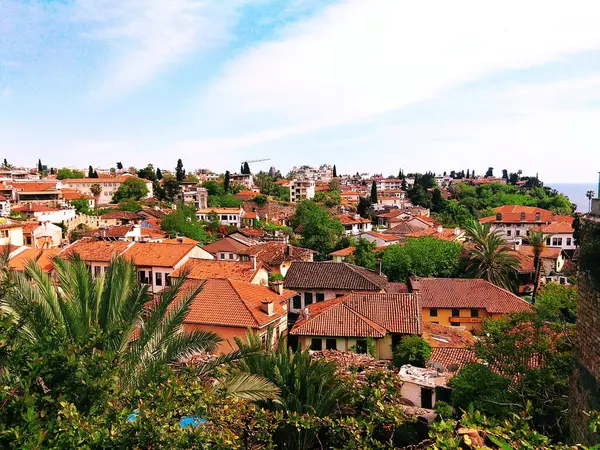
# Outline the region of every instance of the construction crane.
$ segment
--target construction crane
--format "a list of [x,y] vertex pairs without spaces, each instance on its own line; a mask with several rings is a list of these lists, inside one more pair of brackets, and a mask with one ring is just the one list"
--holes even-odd
[[253,163],[267,161],[271,160],[269,159],[271,158],[267,158],[265,159],[260,159],[254,160],[242,161],[241,165],[242,164],[249,163],[247,164]]

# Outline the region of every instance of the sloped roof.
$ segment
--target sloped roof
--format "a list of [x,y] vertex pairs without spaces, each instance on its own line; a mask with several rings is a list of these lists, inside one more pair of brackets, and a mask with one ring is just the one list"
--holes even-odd
[[115,210],[104,213],[99,217],[106,220],[110,219],[125,220],[142,220],[144,217],[134,212],[118,210]]
[[474,308],[483,309],[492,314],[497,313],[502,314],[531,311],[531,304],[510,292],[484,280],[480,279],[438,278],[413,278],[410,283],[413,291],[418,290],[421,294],[423,308]]
[[[495,215],[480,219],[481,223],[497,222],[510,223],[538,223],[543,222],[550,223],[554,221],[553,215],[550,210],[530,206],[512,205],[503,205],[492,209],[497,213],[495,214],[502,214],[501,220],[497,221]],[[522,214],[525,214],[525,220],[521,220]],[[536,220],[536,213],[539,214],[539,220]]]
[[423,332],[422,336],[425,341],[429,343],[432,348],[470,348],[476,343],[476,338],[468,331],[458,327],[436,324],[429,322],[423,322]]
[[360,217],[355,217],[355,215],[351,214],[345,214],[341,215],[338,215],[337,217],[343,225],[350,225],[364,223],[371,223],[371,220]]
[[291,289],[331,289],[357,291],[378,291],[385,288],[387,281],[386,277],[381,276],[374,272],[359,266],[352,265],[347,263],[328,262],[293,262],[285,277],[284,284]]
[[227,279],[235,281],[251,282],[259,268],[253,269],[251,262],[228,261],[216,260],[209,260],[192,258],[183,266],[172,273],[170,277],[179,277],[189,271],[185,278],[190,279]]
[[562,221],[560,222],[554,222],[541,228],[544,234],[569,234],[575,232],[570,222]]
[[379,239],[383,240],[387,242],[394,242],[399,240],[399,238],[398,237],[393,235],[380,233],[372,231],[371,231],[363,233]]
[[349,256],[354,254],[356,249],[355,246],[350,246],[345,248],[329,253],[329,256],[337,256],[344,257]]
[[318,336],[357,337],[383,337],[388,331],[393,333],[420,334],[422,329],[421,318],[421,308],[418,294],[373,294],[353,293],[343,297],[314,304],[308,306],[308,317],[303,317],[298,320],[290,332],[293,335]]
[[56,183],[31,182],[30,182],[12,182],[13,188],[20,192],[33,192],[52,191],[52,192],[57,190]]
[[124,258],[131,259],[136,266],[172,267],[176,265],[197,246],[192,243],[188,244],[184,243],[169,243],[147,242],[135,242],[124,254]]
[[385,234],[399,236],[404,236],[410,234],[419,232],[423,230],[423,228],[412,224],[408,223],[408,221],[402,221],[395,226],[384,231],[383,233]]
[[437,347],[433,347],[429,361],[441,364],[443,366],[449,371],[451,367],[457,369],[452,372],[458,371],[468,363],[477,362],[478,360],[474,351],[468,348]]
[[[223,279],[210,279],[205,281],[193,280],[186,281],[178,295],[179,300],[202,284],[202,290],[195,297],[184,323],[195,324],[215,325],[247,328],[260,328],[287,314],[280,303],[297,293],[290,291],[284,291],[284,295],[280,296],[267,287],[242,282]],[[263,300],[273,301],[274,314],[270,316],[261,310]]]
[[215,242],[204,246],[202,248],[209,253],[214,254],[221,252],[225,252],[240,253],[246,250],[249,246],[249,245],[231,237],[228,236]]
[[73,254],[78,254],[84,261],[103,262],[109,262],[116,256],[120,255],[126,250],[130,243],[119,241],[102,241],[90,239],[81,239],[72,244],[61,251],[60,256],[65,258]]
[[12,208],[11,210],[13,211],[24,212],[50,212],[57,211],[60,209],[56,208],[52,208],[42,204],[36,203],[28,203],[28,204],[21,206]]
[[260,243],[249,247],[240,253],[242,254],[252,256],[256,256],[257,261],[272,266],[278,266],[285,261],[302,261],[310,257],[316,252],[312,250],[293,246],[283,242],[272,241],[274,242],[270,242]]
[[58,254],[61,250],[53,248],[54,249],[28,249],[19,253],[9,260],[9,267],[10,267],[18,271],[23,271],[28,263],[33,260],[37,260],[39,267],[46,272],[50,272],[53,267],[52,258]]

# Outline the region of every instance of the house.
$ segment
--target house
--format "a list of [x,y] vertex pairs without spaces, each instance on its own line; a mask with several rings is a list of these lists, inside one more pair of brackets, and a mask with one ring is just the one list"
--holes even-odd
[[21,213],[22,214],[29,219],[33,219],[39,221],[57,223],[65,222],[73,219],[76,215],[76,209],[61,209],[47,206],[40,203],[26,203],[28,204],[12,208],[12,211]]
[[206,188],[202,187],[199,183],[185,181],[181,183],[178,198],[186,204],[193,206],[197,210],[202,209],[206,209],[208,206],[208,192]]
[[246,237],[238,233],[233,234],[225,237],[215,242],[202,247],[203,250],[213,255],[217,260],[225,260],[236,261],[240,260],[240,255],[245,253],[245,252],[250,246],[255,245],[258,241]]
[[216,215],[221,224],[227,226],[232,225],[237,227],[241,227],[241,219],[245,211],[241,208],[217,208],[211,208],[199,209],[196,214],[199,220],[204,221],[210,221],[212,216]]
[[96,207],[94,195],[84,194],[80,192],[75,189],[67,188],[60,189],[62,201],[62,206],[67,208],[73,206],[73,201],[78,200],[84,200],[87,202],[87,206],[91,209]]
[[2,194],[0,194],[0,217],[8,217],[10,214],[11,209],[10,202],[10,198],[9,198]]
[[541,227],[541,231],[543,232],[546,246],[553,248],[560,248],[564,250],[575,250],[576,247],[573,236],[574,230],[572,226],[573,221],[573,217],[566,216],[568,220],[557,221]]
[[170,274],[193,258],[202,258],[206,256],[206,252],[195,244],[173,243],[135,242],[123,252],[124,258],[132,261],[135,265],[137,269],[140,281],[144,284],[149,285],[151,292],[156,293],[171,285]]
[[511,205],[504,205],[499,207],[493,208],[495,215],[482,218],[480,222],[485,224],[490,223],[492,230],[499,230],[508,242],[516,238],[526,238],[528,229],[539,229],[554,222],[555,221],[553,213],[548,210],[529,206]]
[[477,361],[474,349],[477,340],[470,332],[459,327],[449,326],[424,322],[422,338],[432,347],[432,352],[429,361],[427,362],[428,366],[441,369],[446,372],[455,373],[467,364],[473,362]]
[[225,279],[266,286],[268,285],[268,270],[261,264],[257,264],[255,260],[247,262],[218,260],[200,259],[195,258],[190,260],[171,274],[171,278],[177,278],[184,277],[187,279],[201,280],[214,279]]
[[148,223],[145,221],[140,224],[115,225],[109,226],[103,226],[100,228],[85,232],[80,233],[80,237],[88,237],[103,240],[119,240],[129,242],[164,242],[166,237],[165,233],[150,226],[144,226]]
[[115,209],[103,214],[99,216],[99,224],[106,226],[114,226],[127,225],[131,224],[140,223],[144,218],[142,215],[135,212],[126,211]]
[[373,231],[369,231],[367,232],[363,232],[359,237],[375,243],[377,247],[382,247],[386,246],[400,242],[400,238],[394,235],[380,233]]
[[376,346],[376,356],[381,359],[392,359],[393,349],[405,335],[418,335],[422,334],[421,309],[419,294],[397,294],[366,292],[355,292],[330,300],[308,305],[290,331],[290,336],[297,336],[299,345],[314,350],[330,350],[353,351],[360,353],[367,353],[367,339],[373,339]]
[[96,276],[107,271],[110,263],[114,257],[122,255],[133,243],[118,241],[104,241],[89,239],[80,239],[62,250],[58,256],[62,258],[67,258],[73,255],[77,255],[90,267],[91,273]]
[[465,240],[465,236],[464,231],[459,228],[445,228],[440,225],[433,227],[431,227],[410,233],[403,235],[407,238],[411,238],[432,237],[441,240],[452,242],[461,242]]
[[372,231],[372,224],[370,220],[363,218],[357,214],[343,214],[336,216],[340,221],[344,227],[344,233],[347,235],[358,235],[364,232]]
[[22,222],[23,228],[23,236],[25,245],[35,248],[46,248],[57,247],[61,245],[62,241],[63,230],[60,226],[52,224],[51,222]]
[[248,328],[258,334],[265,344],[269,327],[273,328],[273,337],[275,341],[287,331],[287,314],[284,306],[295,293],[291,291],[276,292],[269,288],[264,286],[226,279],[209,279],[207,280],[186,280],[179,294],[179,299],[193,294],[201,284],[202,288],[194,297],[188,314],[184,321],[184,330],[189,331],[201,330],[218,334],[224,340],[217,346],[217,353],[224,354],[237,349],[234,338],[245,340]]
[[420,278],[412,277],[409,284],[410,291],[420,293],[423,311],[423,320],[436,324],[456,326],[462,326],[469,331],[478,332],[482,330],[482,323],[484,319],[490,317],[494,319],[499,318],[506,314],[531,311],[531,305],[526,301],[512,293],[489,282],[481,279],[433,278]]
[[235,174],[230,174],[230,183],[233,184],[240,184],[251,190],[254,184],[253,175],[251,174],[237,174],[233,173]]
[[293,290],[299,293],[293,299],[289,309],[290,312],[299,313],[307,306],[313,303],[317,303],[341,297],[352,292],[365,292],[380,293],[385,292],[389,285],[386,277],[364,268],[350,264],[326,261],[324,262],[293,262],[288,270],[284,280],[284,288]]
[[[563,268],[567,258],[566,251],[560,248],[555,248],[545,247],[542,251],[541,256],[540,279],[540,284],[553,281],[562,284],[570,284],[567,277],[561,274]],[[534,262],[535,257],[532,245],[522,245],[516,242],[513,247],[512,255],[519,261],[519,265],[517,269],[519,282],[519,293],[530,294],[534,288],[535,265]]]
[[61,195],[56,182],[48,182],[29,181],[25,182],[12,182],[10,185],[12,186],[16,203],[22,203],[35,201],[54,202],[59,201]]
[[[60,180],[59,185],[60,188],[68,188],[77,190],[83,194],[93,196],[91,189],[91,186],[97,184],[102,188],[101,192],[98,198],[98,204],[107,204],[112,202],[113,196],[122,184],[130,178],[138,178],[133,175],[128,174],[118,175],[119,176],[109,177],[91,178],[69,179]],[[151,181],[139,178],[144,182],[148,190],[148,192],[144,198],[153,198],[153,185]]]
[[43,248],[39,249],[27,248],[9,259],[9,267],[17,271],[24,271],[30,261],[36,261],[42,271],[49,273],[53,270],[53,259],[61,250],[54,248]]
[[415,367],[410,365],[404,365],[399,369],[398,378],[402,381],[401,392],[401,397],[411,403],[411,406],[426,409],[433,409],[437,401],[450,402],[451,390],[448,385],[448,376],[439,373],[437,369]]
[[347,261],[349,257],[354,255],[356,249],[355,246],[350,246],[330,253],[329,254],[332,258],[333,262],[339,263]]
[[23,246],[24,244],[23,231],[23,227],[21,222],[20,222],[5,218],[0,218],[0,245],[4,245]]
[[384,213],[378,214],[377,217],[378,226],[386,227],[389,228],[391,219],[403,220],[408,218],[411,216],[405,212],[400,209],[392,209]]
[[279,274],[285,277],[292,263],[296,261],[305,262],[312,262],[316,252],[312,250],[293,246],[283,242],[272,241],[272,242],[259,243],[248,247],[240,253],[242,261],[255,259],[259,263],[264,265],[270,274]]
[[[378,196],[378,200],[377,205],[381,207],[388,207],[401,208],[408,202],[405,200],[401,197],[393,195],[394,196],[382,195]],[[377,208],[380,209],[382,208]]]
[[245,227],[253,227],[257,225],[260,219],[259,215],[255,212],[253,211],[249,211],[251,212],[244,212],[243,216],[242,217],[242,225]]
[[314,198],[315,194],[315,180],[307,180],[295,179],[291,181],[289,188],[290,190],[290,201],[295,203],[300,201]]
[[396,236],[400,239],[404,239],[409,235],[427,230],[431,228],[432,224],[420,218],[408,218],[410,219],[403,220],[393,224],[390,221],[390,228],[383,231],[383,234]]

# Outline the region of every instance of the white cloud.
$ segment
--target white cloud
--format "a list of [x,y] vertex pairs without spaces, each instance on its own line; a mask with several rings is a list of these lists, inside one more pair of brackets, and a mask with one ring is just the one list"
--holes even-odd
[[106,81],[99,90],[101,94],[122,93],[143,85],[174,64],[181,62],[184,58],[196,52],[205,51],[218,47],[229,40],[232,26],[235,22],[237,11],[244,0],[81,0],[77,6],[77,19],[91,24],[90,37],[108,43],[112,54],[116,53],[116,57],[108,66],[105,73]]
[[580,1],[567,7],[561,2],[534,1],[526,2],[510,1],[494,4],[473,0],[453,1],[348,0],[329,7],[318,16],[290,26],[277,40],[260,44],[231,62],[202,94],[201,110],[214,130],[222,130],[221,135],[230,135],[231,128],[249,134],[288,127],[292,133],[305,127],[309,130],[349,123],[395,111],[436,96],[446,90],[500,71],[533,66],[557,60],[571,54],[600,47],[600,30],[595,19],[600,11],[600,5],[592,1]]

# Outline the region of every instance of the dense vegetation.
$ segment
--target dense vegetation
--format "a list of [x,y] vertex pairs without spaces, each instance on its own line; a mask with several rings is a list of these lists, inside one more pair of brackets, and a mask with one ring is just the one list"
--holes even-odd
[[207,225],[199,221],[194,207],[186,205],[179,205],[177,209],[164,216],[161,222],[161,228],[171,237],[184,236],[195,240],[202,244],[210,243],[214,240],[214,236],[206,232]]

